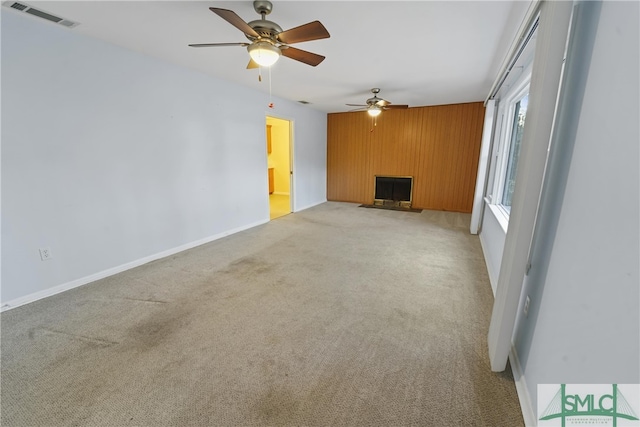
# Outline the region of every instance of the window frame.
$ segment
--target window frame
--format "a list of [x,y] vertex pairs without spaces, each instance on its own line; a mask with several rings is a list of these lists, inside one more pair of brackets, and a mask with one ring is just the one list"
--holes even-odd
[[506,90],[506,94],[498,101],[495,141],[492,157],[493,161],[491,167],[489,189],[487,199],[490,206],[505,228],[508,223],[510,212],[502,203],[503,197],[509,158],[509,153],[511,145],[511,138],[514,128],[515,110],[517,103],[529,94],[530,88],[532,63],[525,68],[523,68],[520,76],[513,85]]

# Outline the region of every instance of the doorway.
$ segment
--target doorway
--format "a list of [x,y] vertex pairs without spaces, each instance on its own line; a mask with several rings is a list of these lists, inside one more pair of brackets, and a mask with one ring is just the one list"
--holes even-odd
[[266,123],[267,162],[269,182],[269,193],[270,219],[278,218],[291,213],[292,176],[291,157],[291,122],[288,120],[267,116]]

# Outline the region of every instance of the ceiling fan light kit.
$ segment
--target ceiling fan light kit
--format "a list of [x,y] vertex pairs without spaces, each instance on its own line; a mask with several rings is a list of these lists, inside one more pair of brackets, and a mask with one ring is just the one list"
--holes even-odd
[[277,62],[281,54],[281,50],[277,47],[270,43],[266,41],[259,41],[248,46],[247,49],[252,60],[256,62],[259,66],[269,67]]
[[253,7],[256,12],[261,15],[261,19],[252,21],[247,23],[233,11],[225,9],[210,7],[210,10],[241,31],[251,43],[215,43],[189,44],[190,47],[242,46],[247,48],[252,61],[247,68],[254,68],[258,65],[268,67],[272,65],[282,56],[313,66],[320,64],[325,58],[324,56],[292,47],[291,44],[327,38],[331,37],[325,27],[317,20],[285,31],[276,23],[266,19],[266,15],[270,14],[273,8],[271,1],[253,1]]
[[370,107],[367,109],[367,113],[372,117],[375,117],[379,115],[382,111],[382,110],[379,106],[375,105]]

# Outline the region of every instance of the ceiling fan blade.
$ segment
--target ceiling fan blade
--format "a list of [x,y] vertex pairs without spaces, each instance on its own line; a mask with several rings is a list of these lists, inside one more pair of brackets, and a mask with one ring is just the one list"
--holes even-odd
[[230,10],[218,8],[210,7],[209,9],[216,14],[246,34],[255,37],[259,37],[259,34],[234,12]]
[[389,104],[384,107],[386,109],[407,109],[408,107],[408,105],[397,105]]
[[364,108],[359,108],[350,110],[347,112],[363,111],[367,110],[367,109],[365,106]]
[[277,39],[286,44],[290,44],[314,40],[328,38],[330,37],[330,35],[324,26],[318,21],[314,21],[285,31],[283,31],[276,35]]
[[248,69],[252,69],[259,68],[259,64],[257,63],[252,59],[251,58],[246,68]]
[[245,47],[249,45],[249,43],[243,43],[239,42],[241,43],[212,43],[194,44],[190,44],[187,46],[194,47],[209,47],[228,46],[243,46]]
[[390,103],[390,102],[383,99],[380,99],[380,100],[376,102],[376,106],[377,105],[381,107],[385,107],[389,105]]
[[282,55],[287,57],[307,64],[312,66],[316,66],[322,62],[325,58],[324,56],[288,46],[286,47],[283,46],[281,49]]
[[368,107],[367,105],[361,104],[344,104],[347,106],[351,106],[364,107]]

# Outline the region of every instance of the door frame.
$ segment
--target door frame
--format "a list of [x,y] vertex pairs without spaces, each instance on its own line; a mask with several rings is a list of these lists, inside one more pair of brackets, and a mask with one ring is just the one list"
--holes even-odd
[[[294,140],[294,121],[292,118],[271,113],[270,111],[265,114],[265,144],[266,142],[266,122],[268,118],[272,118],[289,122],[289,187],[290,211],[291,213],[295,212],[294,207],[295,192],[294,179],[295,173]],[[265,157],[265,162],[268,170],[268,157]]]

